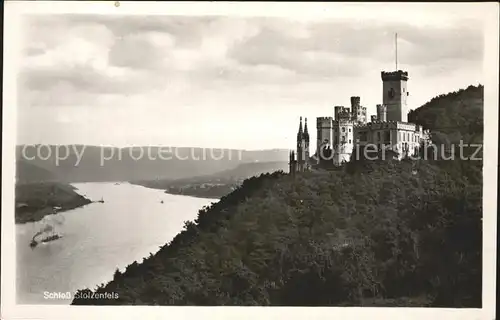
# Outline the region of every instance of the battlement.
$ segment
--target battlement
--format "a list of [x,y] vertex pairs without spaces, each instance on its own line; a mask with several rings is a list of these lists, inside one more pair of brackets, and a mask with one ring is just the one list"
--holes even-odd
[[358,128],[363,128],[382,127],[380,126],[385,127],[397,129],[409,130],[420,131],[421,128],[422,127],[416,124],[392,120],[388,121],[382,121],[377,119],[375,120],[365,124],[356,124],[355,127]]
[[322,128],[331,128],[333,120],[333,117],[317,117],[317,121],[316,121],[318,130],[319,129]]
[[367,129],[371,130],[388,129],[392,129],[412,131],[420,132],[422,127],[416,124],[398,121],[381,121],[377,119],[377,120],[371,122],[366,124],[363,124],[355,125],[356,130],[357,129]]
[[317,117],[317,122],[321,122],[326,121],[333,120],[333,117]]
[[356,129],[360,129],[369,128],[367,123],[363,124],[357,123],[356,125],[355,123],[353,127]]
[[402,80],[406,81],[409,79],[408,74],[408,72],[400,70],[396,71],[390,72],[386,72],[382,71],[381,73],[381,77],[383,81],[397,81]]
[[335,120],[350,120],[351,118],[352,117],[350,108],[342,106],[335,106],[334,109],[334,116]]

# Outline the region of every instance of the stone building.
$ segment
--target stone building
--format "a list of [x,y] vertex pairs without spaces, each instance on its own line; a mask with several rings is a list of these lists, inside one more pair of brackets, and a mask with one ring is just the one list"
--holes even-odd
[[[408,112],[407,99],[410,94],[407,90],[408,72],[399,70],[392,72],[381,72],[382,86],[382,103],[376,106],[376,115],[372,115],[368,123],[366,108],[362,106],[360,97],[354,96],[350,98],[351,107],[334,106],[334,117],[318,117],[316,122],[317,134],[316,151],[314,155],[314,164],[318,164],[324,161],[330,161],[337,166],[349,161],[353,155],[357,156],[361,147],[370,147],[371,151],[392,150],[398,154],[399,159],[416,154],[422,142],[429,139],[429,131],[424,131],[422,127],[413,123],[408,123]],[[290,172],[303,171],[311,167],[308,162],[313,161],[308,157],[309,137],[307,133],[307,157],[301,156],[300,161],[305,161],[307,164],[292,166],[292,157],[295,162],[295,153],[290,154]],[[305,154],[304,143],[299,143],[298,136],[297,149],[297,155]],[[302,123],[301,121],[298,135],[302,135]]]

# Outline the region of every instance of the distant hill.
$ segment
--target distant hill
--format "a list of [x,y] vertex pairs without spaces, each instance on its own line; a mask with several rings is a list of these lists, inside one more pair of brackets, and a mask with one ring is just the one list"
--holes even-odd
[[211,175],[212,177],[217,178],[223,179],[227,178],[239,180],[241,179],[245,179],[262,174],[268,173],[272,173],[276,171],[288,171],[288,162],[280,161],[281,162],[276,161],[274,162],[255,162],[251,163],[241,164],[237,167],[233,169],[227,170]]
[[53,173],[43,168],[39,167],[32,163],[26,160],[20,159],[17,161],[16,174],[16,183],[23,184],[27,183],[56,181],[57,179]]
[[148,187],[167,190],[168,193],[187,195],[210,198],[219,198],[227,194],[236,188],[246,179],[263,174],[279,171],[288,172],[288,162],[276,161],[274,162],[261,162],[243,163],[234,168],[217,172],[213,174],[173,180],[164,180],[138,181],[134,183]]
[[[62,182],[87,182],[178,179],[210,174],[234,168],[243,163],[255,162],[286,161],[288,157],[288,150],[281,149],[248,151],[244,150],[214,149],[188,148],[178,148],[142,147],[120,148],[76,145],[72,146],[59,146],[49,145],[41,148],[41,157],[37,156],[35,149],[30,145],[23,154],[23,146],[17,146],[17,159],[24,162],[18,162],[18,174],[24,180],[30,180],[29,175],[35,175],[42,178],[42,173],[35,173],[31,167],[38,167],[52,173],[52,177],[47,177]],[[66,158],[57,162],[56,152],[59,148],[59,158]],[[78,153],[83,154],[78,164]],[[31,163],[30,167],[25,166],[25,162]],[[48,159],[44,160],[49,155]]]

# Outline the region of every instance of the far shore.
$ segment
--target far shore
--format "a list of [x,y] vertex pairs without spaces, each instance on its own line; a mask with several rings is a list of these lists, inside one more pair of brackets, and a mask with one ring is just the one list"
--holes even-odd
[[41,182],[39,183],[33,183],[16,185],[15,212],[15,223],[18,224],[40,221],[46,216],[75,209],[93,203],[91,200],[77,193],[71,185],[59,183],[47,182]]

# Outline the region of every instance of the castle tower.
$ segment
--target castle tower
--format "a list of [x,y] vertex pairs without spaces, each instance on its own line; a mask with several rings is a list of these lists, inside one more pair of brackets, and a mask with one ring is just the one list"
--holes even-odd
[[394,72],[381,72],[381,76],[383,83],[383,103],[387,108],[387,121],[393,121],[408,122],[408,113],[407,98],[409,94],[407,90],[408,72],[399,70]]
[[332,127],[333,117],[317,117],[317,139],[316,154],[318,163],[319,163],[322,155],[321,149],[326,147],[327,148],[331,146],[332,140]]
[[354,96],[350,98],[351,103],[351,107],[353,119],[356,123],[363,124],[365,124],[367,115],[366,114],[366,107],[362,107],[360,104],[360,97],[356,96]]
[[333,161],[338,165],[344,162],[348,162],[352,153],[353,149],[354,141],[354,127],[353,116],[349,109],[342,106],[335,106],[335,119],[333,122],[333,148],[334,156]]
[[377,115],[376,117],[378,121],[382,121],[383,122],[387,121],[387,107],[384,105],[378,104],[376,107],[377,111]]

